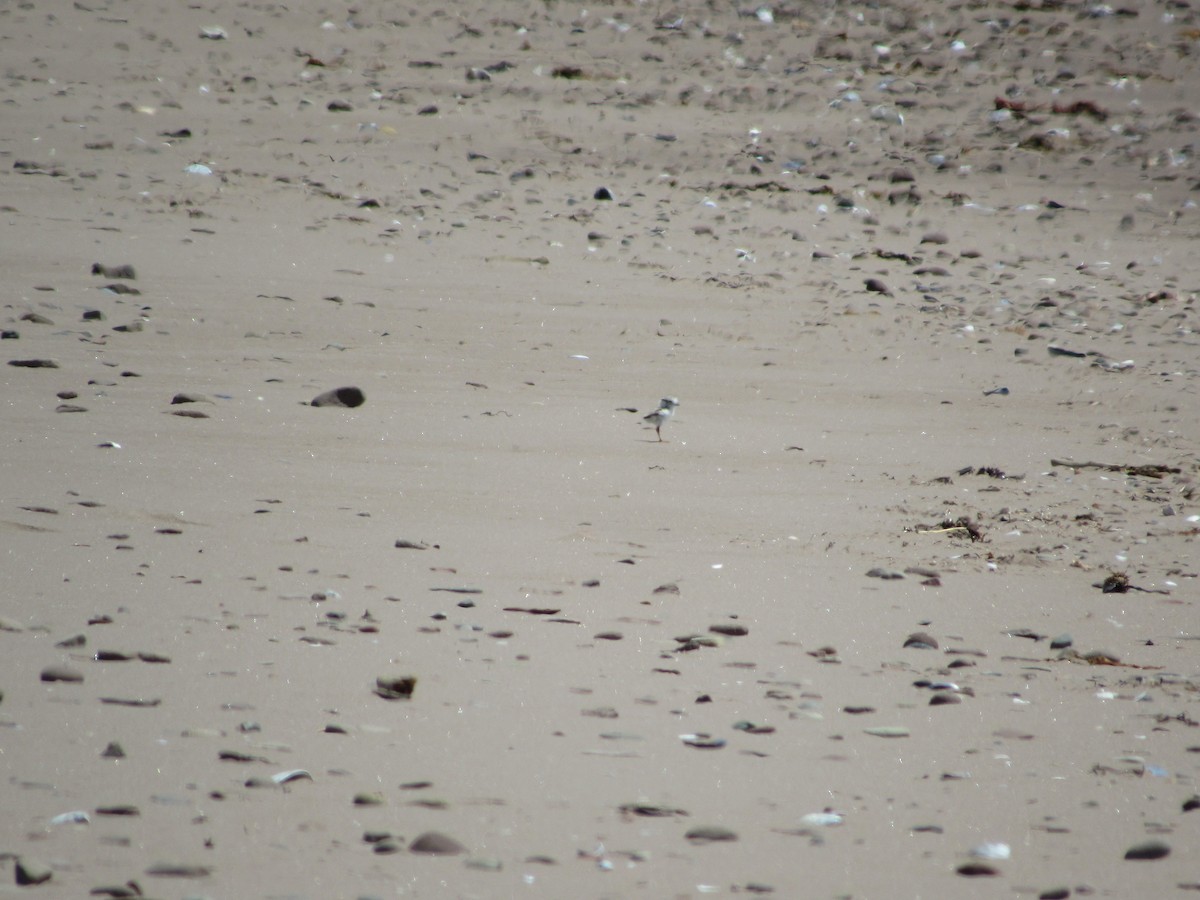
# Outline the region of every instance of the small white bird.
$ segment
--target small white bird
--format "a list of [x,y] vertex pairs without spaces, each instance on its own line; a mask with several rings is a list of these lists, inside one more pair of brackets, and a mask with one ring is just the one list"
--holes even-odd
[[655,427],[659,442],[663,442],[661,435],[661,427],[672,417],[674,410],[681,404],[677,397],[666,397],[661,400],[659,407],[655,412],[644,416],[644,420]]

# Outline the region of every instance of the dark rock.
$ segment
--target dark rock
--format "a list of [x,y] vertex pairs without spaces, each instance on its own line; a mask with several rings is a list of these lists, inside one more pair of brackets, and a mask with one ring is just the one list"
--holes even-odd
[[18,886],[32,886],[46,883],[52,879],[53,872],[47,865],[31,858],[22,857],[17,859],[15,866],[15,881]]
[[903,646],[906,648],[923,649],[931,649],[936,650],[939,646],[938,641],[926,632],[917,632],[909,635],[904,642]]
[[467,848],[453,838],[439,832],[431,831],[419,835],[410,845],[409,850],[414,853],[429,855],[455,855],[465,853]]
[[960,875],[968,877],[987,877],[999,875],[999,870],[989,864],[981,862],[968,862],[957,867],[956,872]]
[[40,676],[41,681],[49,682],[82,683],[84,678],[82,673],[65,665],[51,665],[43,669]]
[[91,274],[110,279],[115,279],[136,280],[137,276],[134,267],[128,264],[112,266],[107,266],[100,263],[96,263],[92,265]]
[[1171,849],[1169,845],[1162,841],[1156,840],[1152,840],[1137,844],[1127,850],[1123,857],[1127,860],[1147,861],[1163,859],[1170,855]]
[[709,627],[709,631],[713,633],[730,636],[743,636],[748,635],[749,631],[748,627],[743,625],[737,624],[719,623]]
[[730,842],[739,840],[737,833],[729,829],[719,826],[697,826],[688,830],[685,835],[686,839],[696,844],[704,844],[716,842]]
[[361,406],[365,401],[365,395],[362,390],[356,387],[351,386],[339,388],[322,393],[311,401],[311,405],[317,407],[332,407],[355,408]]

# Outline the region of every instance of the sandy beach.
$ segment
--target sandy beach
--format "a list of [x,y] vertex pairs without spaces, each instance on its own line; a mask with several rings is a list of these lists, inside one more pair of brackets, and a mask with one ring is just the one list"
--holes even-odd
[[[1070,898],[1185,898],[1200,890],[1200,461],[1199,164],[1200,12],[1185,2],[607,4],[204,4],[99,2],[0,5],[0,203],[4,240],[0,508],[5,590],[0,606],[0,896],[208,898]],[[666,396],[680,399],[660,434],[644,420]]]

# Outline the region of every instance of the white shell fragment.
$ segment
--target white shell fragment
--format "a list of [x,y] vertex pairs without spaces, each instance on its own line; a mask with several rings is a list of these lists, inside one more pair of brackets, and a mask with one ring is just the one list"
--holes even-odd
[[299,769],[292,769],[279,772],[271,776],[271,780],[277,784],[284,784],[299,780],[313,780],[312,776],[307,770]]
[[90,819],[89,814],[85,811],[77,810],[59,814],[50,819],[50,825],[76,824],[90,824]]

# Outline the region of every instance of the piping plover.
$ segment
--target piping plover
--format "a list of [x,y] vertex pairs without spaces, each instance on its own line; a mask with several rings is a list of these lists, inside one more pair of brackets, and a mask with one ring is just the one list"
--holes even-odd
[[644,420],[655,427],[659,442],[663,442],[661,435],[661,428],[672,416],[675,408],[679,406],[680,401],[674,397],[666,397],[661,400],[658,409],[652,413],[644,416]]

